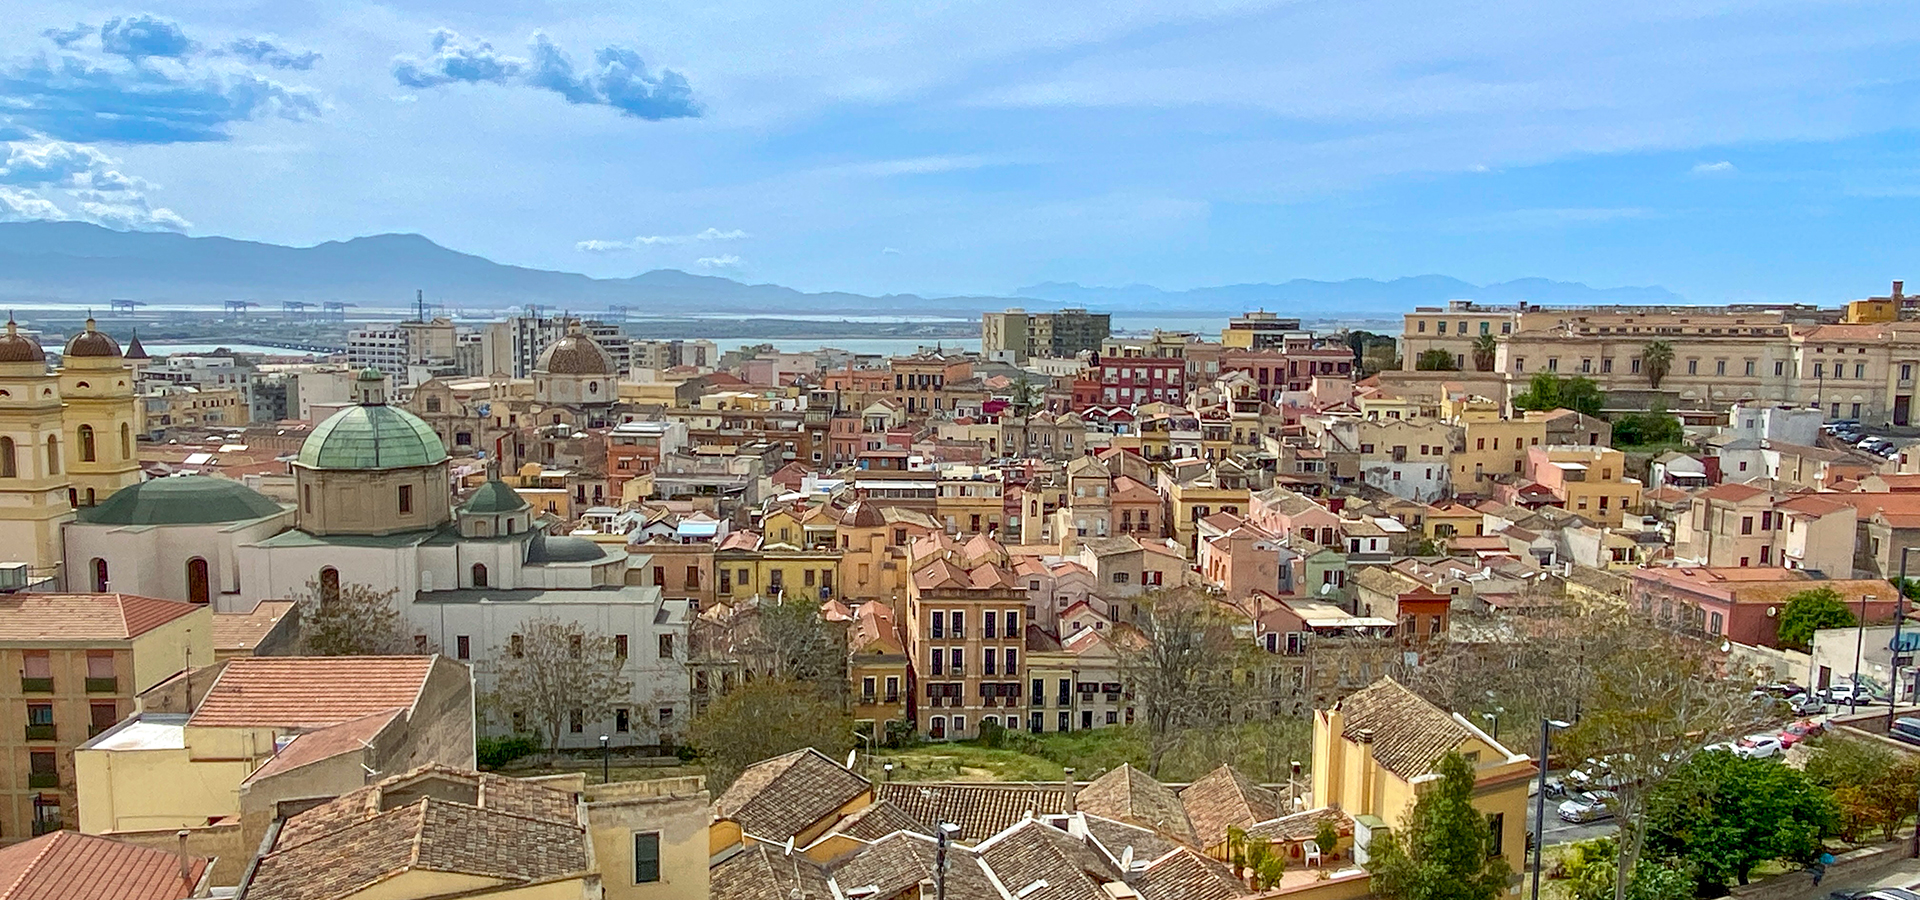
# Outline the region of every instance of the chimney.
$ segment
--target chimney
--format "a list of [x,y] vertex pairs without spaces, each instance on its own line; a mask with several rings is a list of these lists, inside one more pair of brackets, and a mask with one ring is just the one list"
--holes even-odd
[[187,849],[190,832],[186,829],[182,829],[176,832],[177,842],[177,857],[180,877],[183,883],[190,887],[193,885],[192,870],[192,862]]
[[1360,774],[1360,785],[1359,804],[1356,813],[1364,814],[1372,812],[1372,786],[1374,781],[1372,744],[1374,740],[1374,730],[1370,729],[1360,729],[1356,736],[1356,740],[1360,747],[1361,758],[1358,770]]
[[1903,292],[1904,282],[1900,280],[1896,280],[1892,282],[1891,295],[1891,299],[1898,301],[1903,300]]
[[1065,793],[1063,812],[1070,814],[1076,812],[1076,795],[1077,791],[1075,779],[1075,768],[1065,766],[1063,778]]

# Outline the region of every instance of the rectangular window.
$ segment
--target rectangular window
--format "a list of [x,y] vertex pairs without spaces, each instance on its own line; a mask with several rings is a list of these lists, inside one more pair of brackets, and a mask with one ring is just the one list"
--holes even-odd
[[[1017,674],[1018,660],[1018,649],[1009,647],[1004,650],[1004,655],[1005,672],[1010,675]],[[1012,685],[1017,693],[1018,684]]]
[[50,652],[42,650],[34,651],[23,651],[23,666],[22,677],[30,679],[51,679],[51,673]]
[[1557,357],[1550,357],[1548,360],[1547,370],[1550,372],[1558,372],[1558,361]]
[[674,709],[671,707],[659,707],[657,710],[657,720],[659,725],[663,727],[671,725],[674,718]]
[[930,668],[931,674],[938,675],[943,673],[944,652],[942,648],[932,648],[930,652]]
[[963,648],[959,647],[954,647],[949,649],[949,661],[953,676],[963,676],[965,668],[963,653]]
[[1784,373],[1784,361],[1776,361],[1774,367],[1774,376],[1782,376]]
[[900,679],[896,676],[888,676],[886,679],[886,702],[890,703],[894,703],[898,702],[900,693]]
[[1694,375],[1698,373],[1698,360],[1694,359],[1689,359],[1687,362],[1687,370],[1689,375]]
[[1005,631],[1008,638],[1017,638],[1021,636],[1019,625],[1019,612],[1010,610],[1004,613]]
[[1856,363],[1854,369],[1854,379],[1863,379],[1866,377],[1864,364]]
[[470,659],[470,637],[466,635],[460,635],[456,637],[456,655],[457,659],[465,660]]
[[674,634],[670,633],[657,634],[657,657],[661,659],[674,659]]
[[1747,360],[1745,363],[1745,369],[1744,374],[1747,376],[1754,376],[1756,373],[1756,362],[1753,360]]
[[114,702],[95,702],[90,705],[90,734],[97,734],[115,725],[119,720],[117,706]]
[[1715,364],[1716,368],[1715,374],[1718,376],[1722,376],[1726,375],[1726,364],[1725,360],[1717,360]]
[[951,614],[952,637],[956,639],[965,639],[965,615],[964,611],[958,610],[953,610]]
[[985,648],[982,650],[983,674],[989,675],[996,674],[996,650],[993,648]]
[[654,883],[661,881],[660,866],[660,832],[643,832],[634,834],[634,884]]
[[1494,813],[1489,816],[1488,820],[1490,832],[1488,848],[1489,858],[1502,856],[1504,845],[1504,813]]
[[945,614],[941,611],[933,611],[930,615],[930,637],[935,638],[945,638]]
[[983,612],[983,623],[982,634],[983,638],[992,639],[996,637],[997,616],[995,612],[990,610]]
[[618,634],[614,636],[615,649],[617,657],[623,659],[628,656],[629,648],[628,635],[624,634]]
[[584,717],[583,710],[577,708],[570,711],[569,716],[569,731],[572,733],[583,733],[584,729]]
[[403,514],[408,514],[412,512],[412,485],[400,485],[398,488],[398,498],[399,512]]
[[1602,373],[1611,373],[1613,369],[1612,360],[1610,357],[1602,359],[1601,364],[1601,369]]
[[86,655],[87,673],[86,678],[91,679],[111,679],[115,677],[113,655],[112,651],[87,651]]
[[1740,534],[1744,535],[1751,535],[1753,532],[1754,521],[1752,516],[1743,516],[1741,522]]
[[629,733],[631,729],[631,716],[630,711],[625,707],[615,709],[615,731],[618,733]]

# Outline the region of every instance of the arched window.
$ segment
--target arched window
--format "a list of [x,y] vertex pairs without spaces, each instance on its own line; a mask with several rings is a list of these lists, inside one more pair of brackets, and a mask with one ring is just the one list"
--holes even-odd
[[97,593],[103,593],[107,591],[110,584],[108,562],[102,558],[95,557],[91,562],[93,578],[93,590]]
[[91,462],[96,461],[96,452],[93,428],[89,425],[83,424],[78,428],[78,435],[80,446],[80,457],[82,461]]
[[320,599],[322,603],[337,601],[340,595],[340,577],[337,569],[329,566],[320,570]]
[[133,442],[130,424],[122,423],[120,427],[120,444],[121,456],[123,460],[133,458],[132,446]]
[[472,576],[472,586],[477,588],[488,587],[488,571],[486,566],[480,563],[476,563],[471,566]]
[[60,474],[60,454],[57,436],[49,436],[46,441],[46,462],[48,474],[55,475]]
[[209,566],[204,558],[196,557],[189,560],[186,565],[188,599],[197,603],[208,603],[210,599]]
[[0,437],[0,477],[13,478],[18,476],[16,450],[14,440],[10,437]]

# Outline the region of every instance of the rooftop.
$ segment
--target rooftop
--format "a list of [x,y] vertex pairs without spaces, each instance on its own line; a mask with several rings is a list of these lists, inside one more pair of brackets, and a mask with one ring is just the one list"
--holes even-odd
[[79,509],[75,517],[84,524],[120,525],[166,525],[228,523],[248,521],[278,514],[289,508],[236,481],[203,475],[184,475],[154,479],[122,488],[97,505]]
[[83,900],[87,898],[111,898],[115,900],[178,900],[193,896],[211,860],[197,856],[185,859],[186,878],[182,878],[182,859],[173,852],[143,847],[63,829],[0,850],[0,900]]
[[229,660],[188,721],[190,725],[204,727],[325,727],[395,708],[411,709],[419,696],[438,656],[364,656],[360,657],[240,657]]
[[16,593],[0,596],[0,642],[48,642],[125,641],[208,607],[198,604],[117,593],[91,594],[50,594]]

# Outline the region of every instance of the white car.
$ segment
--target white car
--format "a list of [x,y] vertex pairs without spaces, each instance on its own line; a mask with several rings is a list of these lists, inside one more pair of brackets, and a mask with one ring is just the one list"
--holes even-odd
[[1572,823],[1585,823],[1613,817],[1614,813],[1611,804],[1614,798],[1613,792],[1602,790],[1594,791],[1577,791],[1570,793],[1568,798],[1559,805],[1556,812],[1562,820]]
[[1773,757],[1783,752],[1783,744],[1778,734],[1756,734],[1737,740],[1733,746],[1733,753],[1744,758],[1755,759]]

